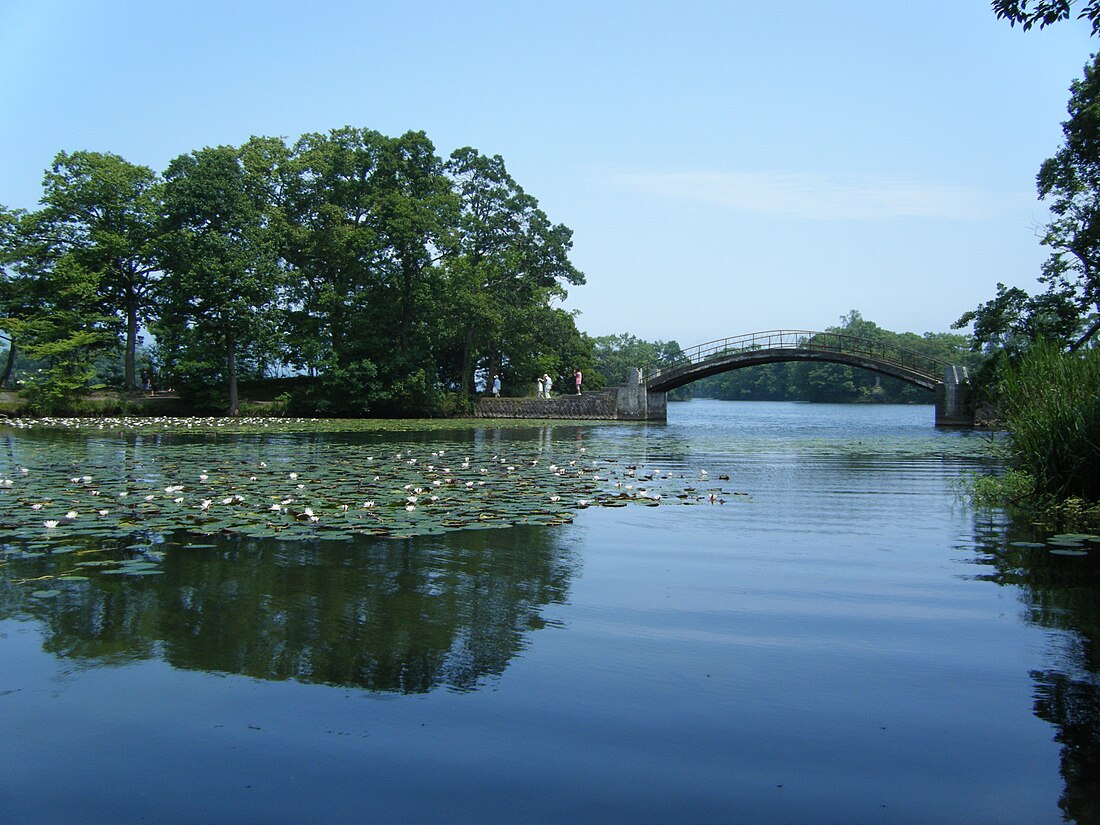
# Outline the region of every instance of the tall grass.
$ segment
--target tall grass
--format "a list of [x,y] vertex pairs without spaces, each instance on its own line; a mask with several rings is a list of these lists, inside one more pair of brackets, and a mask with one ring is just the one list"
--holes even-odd
[[1034,480],[1036,492],[1060,499],[1075,497],[1091,501],[1100,500],[1100,348],[1068,354],[1051,344],[1038,342],[1015,362],[1007,362],[1002,366],[999,384],[1001,412],[1009,435],[1007,445],[1009,455],[1016,468],[1030,474]]

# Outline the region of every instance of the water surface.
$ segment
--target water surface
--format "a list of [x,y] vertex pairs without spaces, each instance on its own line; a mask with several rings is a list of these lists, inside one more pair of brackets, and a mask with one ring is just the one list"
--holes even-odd
[[[649,475],[693,494],[671,506],[592,507],[571,512],[572,522],[394,537],[169,536],[152,575],[110,575],[93,565],[71,580],[35,579],[102,552],[81,544],[59,555],[8,542],[0,577],[0,822],[260,821],[1003,823],[1094,822],[1097,766],[1096,551],[1063,556],[996,514],[974,513],[955,493],[961,476],[989,465],[987,435],[934,429],[932,407],[845,406],[695,401],[670,405],[668,424],[535,427],[424,434],[328,434],[297,438],[236,437],[218,444],[272,464],[303,456],[324,464],[366,439],[383,446],[462,449],[476,458],[505,452],[554,461],[592,454],[614,466],[623,487]],[[109,446],[66,437],[50,447],[85,455]],[[119,438],[114,448],[152,462],[153,444]],[[7,433],[17,451],[39,434]]]

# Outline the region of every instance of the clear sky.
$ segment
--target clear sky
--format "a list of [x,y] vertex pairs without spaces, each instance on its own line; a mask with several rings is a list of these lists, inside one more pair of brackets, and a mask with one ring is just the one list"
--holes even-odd
[[298,136],[351,124],[392,135],[423,129],[444,157],[463,145],[503,157],[512,175],[550,216],[574,230],[573,259],[589,283],[571,289],[566,308],[579,310],[578,327],[594,336],[622,332],[684,345],[767,328],[824,328],[851,309],[893,331],[942,332],[963,312],[992,297],[997,281],[1032,289],[1046,252],[1036,237],[1049,213],[1035,195],[1035,173],[1061,143],[1069,87],[1097,47],[1084,21],[1024,32],[996,19],[986,0],[790,0],[786,2],[599,0],[459,2],[380,0],[125,2],[118,0],[3,0],[0,4],[0,204],[33,209],[40,197],[42,174],[58,151],[108,151],[161,172],[175,156],[206,146],[243,143],[252,135]]

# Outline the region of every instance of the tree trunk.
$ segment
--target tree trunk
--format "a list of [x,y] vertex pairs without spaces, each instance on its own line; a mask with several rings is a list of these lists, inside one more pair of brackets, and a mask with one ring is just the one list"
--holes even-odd
[[9,339],[9,347],[5,367],[2,376],[0,376],[0,386],[7,386],[13,372],[14,365],[16,354],[16,347],[13,340]]
[[137,303],[130,303],[126,309],[127,314],[126,323],[126,342],[124,364],[124,389],[136,389],[136,346],[138,322],[137,317]]
[[[473,329],[471,325],[466,328],[463,344],[462,363],[461,385],[469,397],[475,395],[476,389],[474,382],[474,374],[472,358],[473,336]],[[491,384],[492,376],[489,376],[489,380]]]
[[239,404],[237,378],[235,355],[235,344],[232,336],[228,336],[226,341],[227,349],[227,369],[229,388],[229,415],[234,416],[238,415],[239,411]]

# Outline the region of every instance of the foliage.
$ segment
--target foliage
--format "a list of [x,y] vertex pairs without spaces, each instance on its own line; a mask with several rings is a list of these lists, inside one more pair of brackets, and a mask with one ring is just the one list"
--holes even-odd
[[1016,468],[1031,475],[1034,480],[1036,493],[1062,499],[1077,497],[1091,501],[1100,500],[1100,382],[1100,349],[1094,348],[1078,353],[1065,353],[1054,343],[1038,342],[1015,361],[1005,358],[999,382],[1001,410],[1009,437],[1007,446],[1010,458]]
[[158,205],[158,178],[150,168],[131,164],[114,154],[90,152],[58,153],[44,180],[43,208],[37,216],[39,231],[47,237],[54,253],[70,255],[86,270],[98,279],[98,291],[104,312],[115,314],[124,320],[124,387],[136,387],[135,364],[139,324],[148,320],[151,303],[152,277],[157,268],[154,246],[155,221]]
[[1038,280],[1047,287],[1044,293],[1033,296],[1023,290],[998,284],[996,297],[963,315],[954,325],[955,329],[974,324],[975,346],[988,352],[1021,350],[1040,336],[1074,351],[1090,342],[1100,330],[1100,53],[1085,68],[1083,78],[1071,84],[1070,118],[1063,123],[1064,143],[1057,153],[1042,164],[1036,180],[1040,200],[1049,200],[1052,218],[1042,234],[1041,243],[1052,250]]
[[[1007,19],[1012,26],[1019,22],[1025,31],[1037,24],[1040,29],[1059,21],[1069,19],[1073,10],[1076,0],[1029,0],[992,0],[991,6],[999,19]],[[1093,36],[1100,32],[1100,0],[1084,0],[1076,17],[1080,19],[1086,19],[1091,23]]]
[[[89,363],[114,374],[109,352],[123,329],[127,332],[121,381],[132,387],[138,358],[137,330],[142,323],[155,334],[151,357],[162,378],[195,408],[239,408],[239,380],[288,370],[310,379],[290,389],[289,409],[331,415],[430,415],[467,408],[478,386],[494,374],[503,375],[505,392],[525,392],[534,375],[548,372],[564,383],[575,369],[590,370],[593,343],[576,329],[574,316],[554,305],[585,278],[569,261],[573,233],[550,219],[509,175],[501,158],[461,148],[444,163],[423,131],[394,137],[352,127],[305,135],[291,145],[279,138],[255,137],[240,147],[205,148],[174,159],[162,177],[113,155],[87,152],[60,153],[47,176],[43,210],[28,216],[0,210],[5,271],[0,286],[0,318],[29,358],[45,355],[67,376],[59,395],[71,395],[90,381]],[[61,276],[85,283],[74,314],[59,314],[45,330]],[[61,364],[57,348],[67,335],[81,360]],[[32,349],[48,331],[53,350]],[[47,383],[63,378],[50,372]]]
[[275,252],[263,218],[261,205],[237,150],[230,147],[207,148],[173,160],[165,175],[164,217],[160,243],[165,275],[158,287],[161,300],[158,334],[175,353],[170,365],[172,377],[185,387],[202,392],[224,382],[228,387],[230,414],[236,414],[238,406],[238,362],[257,356],[272,328],[279,273]]
[[116,337],[117,320],[104,312],[99,297],[100,273],[88,268],[74,252],[56,244],[50,225],[40,213],[23,213],[6,234],[4,258],[11,263],[4,268],[3,310],[7,317],[0,317],[0,327],[10,334],[13,344],[43,366],[24,379],[24,391],[29,402],[36,410],[47,413],[62,410],[87,391],[97,357],[111,346]]
[[591,382],[586,378],[586,384],[590,383],[594,386],[616,386],[626,384],[632,380],[634,369],[639,368],[644,370],[672,362],[680,355],[681,347],[676,341],[646,341],[627,333],[593,338],[596,379]]

